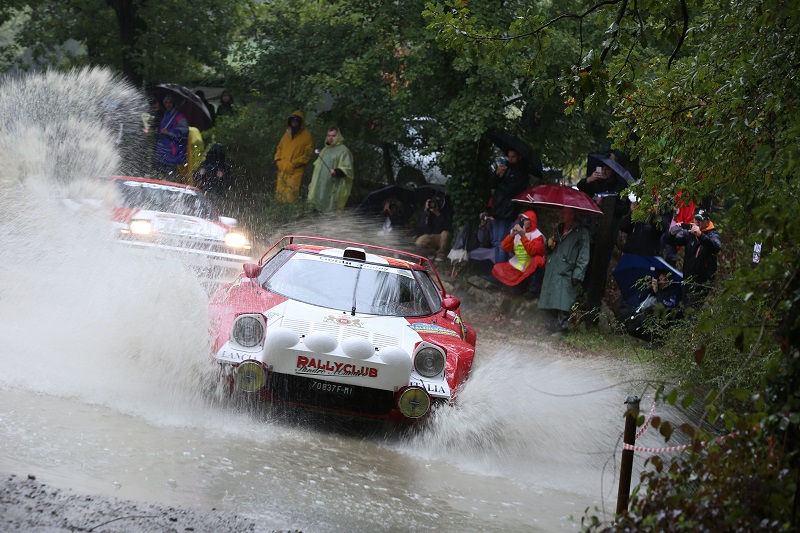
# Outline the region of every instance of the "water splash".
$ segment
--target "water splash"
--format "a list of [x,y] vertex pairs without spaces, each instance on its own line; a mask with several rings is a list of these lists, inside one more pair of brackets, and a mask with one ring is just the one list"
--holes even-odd
[[0,146],[4,162],[0,170],[0,330],[6,348],[0,353],[0,386],[73,397],[138,414],[155,413],[170,419],[170,411],[195,404],[203,374],[209,371],[201,354],[208,353],[207,336],[206,296],[198,282],[170,257],[135,256],[114,243],[106,213],[69,209],[64,203],[96,186],[98,177],[121,173],[143,163],[138,157],[143,142],[141,114],[146,108],[144,94],[105,69],[89,68],[67,73],[47,72],[19,78],[4,78],[0,87]]

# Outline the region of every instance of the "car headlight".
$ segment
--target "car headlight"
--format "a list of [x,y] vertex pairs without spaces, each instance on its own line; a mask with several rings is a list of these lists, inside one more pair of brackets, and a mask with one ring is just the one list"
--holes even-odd
[[424,347],[414,356],[414,367],[419,375],[430,378],[439,375],[445,367],[445,358],[443,352],[431,347]]
[[234,323],[232,332],[232,336],[235,342],[244,347],[253,347],[259,344],[263,337],[264,331],[264,327],[261,321],[256,316],[240,316]]
[[129,225],[131,233],[139,235],[146,235],[150,234],[153,230],[152,223],[148,220],[132,220]]
[[228,232],[225,237],[225,242],[226,246],[236,249],[249,248],[249,244],[248,240],[245,236],[240,233],[232,232]]
[[245,392],[256,392],[262,389],[266,385],[267,374],[266,370],[259,362],[253,361],[244,361],[235,369],[235,384],[237,388]]
[[426,390],[420,387],[410,386],[403,389],[399,394],[397,398],[397,407],[404,416],[414,419],[422,417],[429,411],[431,404],[431,399]]

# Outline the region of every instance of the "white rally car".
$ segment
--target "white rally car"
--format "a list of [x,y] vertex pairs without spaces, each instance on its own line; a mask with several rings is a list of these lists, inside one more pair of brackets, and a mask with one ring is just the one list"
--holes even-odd
[[362,417],[402,421],[418,420],[428,414],[433,404],[452,402],[468,377],[474,357],[476,332],[460,318],[459,300],[447,294],[435,269],[429,259],[402,251],[330,239],[287,235],[272,247],[257,264],[247,264],[240,278],[216,292],[210,304],[213,340],[213,362],[219,366],[219,377],[232,393]]
[[199,272],[204,279],[227,281],[235,278],[242,270],[242,265],[253,260],[251,256],[251,243],[245,235],[235,229],[236,219],[220,215],[216,208],[199,189],[178,183],[139,177],[113,176],[109,178],[114,188],[112,199],[112,221],[118,231],[119,242],[133,248],[160,250],[180,256],[185,263]]

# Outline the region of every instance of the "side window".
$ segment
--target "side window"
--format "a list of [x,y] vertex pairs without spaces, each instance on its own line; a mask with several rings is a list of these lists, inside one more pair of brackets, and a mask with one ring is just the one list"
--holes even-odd
[[432,312],[436,312],[441,310],[441,304],[442,300],[441,295],[434,282],[432,281],[427,272],[414,270],[413,272],[419,283],[430,305]]

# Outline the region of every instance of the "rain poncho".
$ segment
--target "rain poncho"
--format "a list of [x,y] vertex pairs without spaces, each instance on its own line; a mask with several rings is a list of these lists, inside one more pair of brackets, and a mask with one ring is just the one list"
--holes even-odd
[[313,140],[309,131],[305,128],[304,115],[300,110],[293,112],[287,120],[288,123],[292,117],[299,117],[300,125],[294,132],[290,124],[279,143],[274,156],[278,171],[275,200],[282,202],[295,202],[299,196],[299,190],[304,170],[314,153]]
[[590,235],[586,227],[577,224],[566,230],[561,223],[555,238],[556,242],[555,249],[547,255],[544,279],[538,305],[539,309],[551,309],[563,311],[570,311],[577,298],[578,286],[585,276],[589,261],[590,253]]
[[[307,202],[320,211],[325,212],[343,209],[349,197],[354,178],[353,173],[353,160],[351,152],[343,143],[344,139],[338,130],[333,142],[322,149],[314,163],[313,177],[309,187]],[[331,177],[331,170],[335,175]]]
[[492,275],[507,286],[516,286],[531,275],[545,263],[544,255],[545,247],[544,237],[537,228],[537,217],[531,209],[521,214],[521,217],[528,218],[531,222],[531,226],[524,236],[508,234],[500,246],[506,251],[514,254],[508,262],[500,263],[493,266]]

